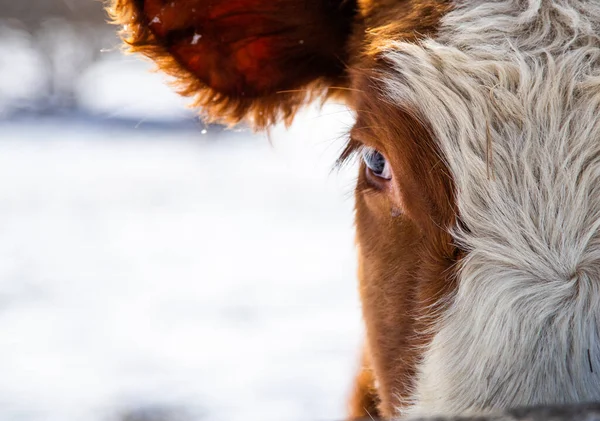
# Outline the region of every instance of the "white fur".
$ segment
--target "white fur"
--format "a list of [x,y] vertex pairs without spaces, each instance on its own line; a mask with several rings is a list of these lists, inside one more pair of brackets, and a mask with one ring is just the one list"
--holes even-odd
[[420,367],[411,406],[398,411],[411,415],[469,413],[526,405],[600,400],[600,2],[580,0],[507,0],[497,1],[463,0],[445,17],[438,37],[415,44],[396,42],[385,54],[395,70],[385,76],[385,99],[404,106],[429,125],[456,184],[460,226],[450,227],[455,238],[468,253],[458,272],[458,289],[450,307],[443,314]]

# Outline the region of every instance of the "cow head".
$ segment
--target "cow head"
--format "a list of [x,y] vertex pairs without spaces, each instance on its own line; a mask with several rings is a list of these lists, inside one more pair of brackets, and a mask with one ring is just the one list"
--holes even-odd
[[578,0],[536,1],[358,0],[112,0],[110,11],[131,50],[148,56],[179,81],[182,94],[191,96],[207,118],[232,124],[245,120],[260,129],[282,120],[289,123],[300,106],[336,95],[355,109],[356,122],[342,160],[355,155],[362,157],[356,190],[356,217],[360,287],[367,332],[368,381],[377,396],[379,413],[387,418],[399,414],[464,413],[524,405],[587,401],[600,399],[600,122],[600,5]]

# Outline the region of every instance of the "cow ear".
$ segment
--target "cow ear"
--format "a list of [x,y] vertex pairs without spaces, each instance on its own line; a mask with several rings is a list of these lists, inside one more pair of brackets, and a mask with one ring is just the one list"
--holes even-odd
[[330,94],[334,85],[344,84],[346,63],[348,56],[348,44],[357,10],[356,0],[111,0],[108,10],[114,22],[123,26],[122,37],[130,52],[140,52],[155,61],[160,69],[175,77],[181,94],[194,97],[194,106],[200,106],[208,119],[234,124],[246,118],[258,129],[283,119],[288,124],[298,108],[315,98]]

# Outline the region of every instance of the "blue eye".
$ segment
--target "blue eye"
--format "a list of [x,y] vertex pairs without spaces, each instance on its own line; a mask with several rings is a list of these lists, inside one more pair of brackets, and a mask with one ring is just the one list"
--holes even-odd
[[390,180],[392,177],[391,170],[389,164],[384,156],[380,152],[375,149],[367,147],[363,151],[363,159],[367,167],[373,175],[386,180]]

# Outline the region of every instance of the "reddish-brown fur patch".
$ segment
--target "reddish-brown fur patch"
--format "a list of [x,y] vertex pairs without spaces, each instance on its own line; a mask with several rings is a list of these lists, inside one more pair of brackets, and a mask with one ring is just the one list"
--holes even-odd
[[421,350],[431,339],[431,328],[435,320],[435,307],[441,298],[449,295],[455,286],[452,269],[456,262],[456,250],[446,229],[454,224],[455,208],[452,181],[438,153],[434,140],[426,128],[406,111],[382,99],[376,70],[363,74],[354,75],[356,90],[360,92],[356,103],[358,118],[352,134],[360,141],[381,151],[389,161],[393,170],[393,184],[382,190],[370,182],[363,164],[356,189],[356,221],[359,250],[359,271],[360,289],[367,332],[367,339],[380,399],[379,411],[382,416],[389,417],[409,399]]
[[356,3],[351,0],[310,1],[280,0],[113,0],[109,12],[114,22],[123,26],[122,36],[130,51],[142,53],[155,61],[161,70],[175,76],[180,92],[195,99],[194,106],[201,107],[206,118],[234,124],[246,117],[255,128],[263,128],[282,119],[288,123],[298,108],[316,98],[333,94],[331,86],[347,86],[345,68],[349,53],[346,42],[353,28]]
[[403,41],[412,42],[430,36],[434,36],[437,31],[441,19],[451,8],[451,0],[358,0],[359,6],[363,20],[364,30],[366,38],[363,42],[363,46],[370,55],[377,53],[392,41]]
[[376,381],[368,348],[366,345],[363,349],[360,365],[354,380],[348,407],[348,413],[349,419],[356,420],[363,419],[367,421],[379,416],[379,399],[375,383]]
[[[153,33],[164,43],[165,47],[179,62],[207,85],[216,91],[232,97],[260,98],[284,90],[299,88],[320,77],[335,77],[343,73],[343,61],[336,56],[345,54],[345,40],[351,29],[351,20],[345,17],[354,13],[351,2],[337,5],[333,2],[304,2],[249,0],[178,0],[174,1],[154,0],[144,0],[144,14]],[[323,43],[322,38],[328,38],[329,42]],[[288,61],[287,57],[294,57],[294,61]]]
[[[402,174],[394,174],[399,183],[394,193],[400,193],[400,203],[390,203],[388,196],[369,187],[361,167],[356,193],[356,217],[360,288],[364,319],[367,326],[367,341],[372,367],[363,367],[363,371],[372,375],[359,377],[351,401],[350,419],[357,419],[371,416],[392,417],[396,407],[401,407],[410,396],[421,351],[416,347],[425,346],[431,339],[429,328],[435,321],[434,311],[426,314],[425,309],[451,293],[455,286],[452,268],[456,260],[450,237],[440,227],[450,226],[455,215],[451,181],[428,131],[407,112],[385,103],[375,81],[380,76],[376,71],[379,53],[395,41],[416,41],[425,36],[434,36],[441,18],[450,10],[451,4],[445,0],[358,0],[361,10],[364,39],[351,41],[362,46],[361,53],[353,56],[350,79],[353,84],[351,104],[359,116],[355,132],[362,131],[361,137],[373,140],[372,146],[395,152],[389,158],[393,168],[405,169]],[[378,412],[360,410],[361,402],[377,402]],[[391,216],[392,207],[403,208],[404,214],[395,218]],[[374,383],[368,383],[369,378],[378,383],[377,398],[373,397]],[[422,192],[429,192],[432,197],[422,197]]]

